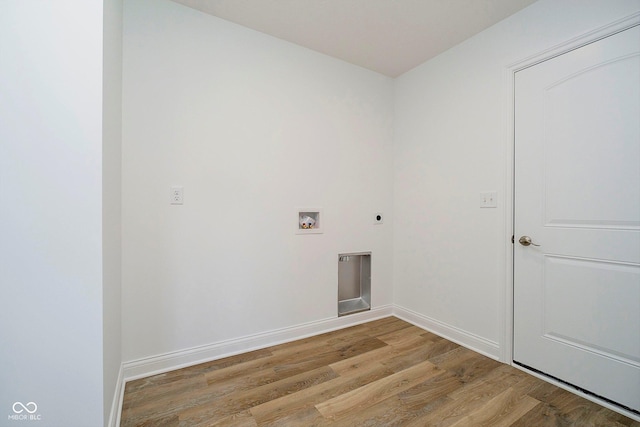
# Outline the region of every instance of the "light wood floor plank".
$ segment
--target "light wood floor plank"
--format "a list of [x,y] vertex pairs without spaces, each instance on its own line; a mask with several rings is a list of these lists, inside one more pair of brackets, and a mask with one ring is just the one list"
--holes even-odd
[[292,414],[301,414],[308,418],[309,411],[315,416],[321,414],[316,410],[315,405],[345,394],[381,379],[388,377],[393,373],[380,364],[375,362],[362,365],[351,371],[348,376],[340,376],[313,387],[301,391],[292,395],[288,395],[251,408],[252,413],[260,425],[270,425],[281,419],[293,420]]
[[387,334],[396,330],[405,328],[412,325],[406,322],[394,317],[389,317],[370,322],[365,324],[368,334],[373,337],[378,337]]
[[412,367],[379,380],[342,395],[316,405],[316,407],[321,414],[328,418],[336,418],[352,410],[360,410],[371,406],[393,395],[401,392],[416,385],[432,376],[436,375],[438,371],[432,363],[427,360]]
[[198,425],[209,420],[226,417],[235,413],[241,412],[266,402],[324,382],[338,376],[329,367],[325,366],[268,384],[247,390],[226,395],[222,398],[209,403],[191,407],[180,412],[180,423],[186,425]]
[[256,427],[258,426],[255,420],[248,410],[237,413],[231,415],[218,420],[205,422],[204,425],[207,427]]
[[390,397],[373,405],[358,411],[352,411],[336,420],[327,420],[327,425],[334,426],[342,426],[346,427],[353,426],[403,426],[433,411],[440,406],[451,400],[443,394],[432,394],[433,398],[421,399],[419,393],[416,393],[416,388],[425,391],[424,385],[433,382],[443,385],[447,380],[442,377],[448,377],[448,373],[442,373],[416,386],[396,395]]
[[384,346],[356,356],[333,363],[329,365],[333,370],[341,376],[349,376],[353,374],[358,375],[361,369],[370,364],[374,364],[381,367],[382,361],[391,357],[397,355],[397,350],[391,346]]
[[420,341],[425,342],[429,339],[421,336],[425,332],[422,329],[412,325],[401,329],[399,329],[377,337],[380,340],[390,345],[400,346],[404,343],[413,341],[417,339]]
[[513,388],[508,388],[491,399],[479,409],[461,419],[452,425],[452,427],[482,426],[491,427],[507,427],[535,407],[539,402],[531,397],[515,392]]

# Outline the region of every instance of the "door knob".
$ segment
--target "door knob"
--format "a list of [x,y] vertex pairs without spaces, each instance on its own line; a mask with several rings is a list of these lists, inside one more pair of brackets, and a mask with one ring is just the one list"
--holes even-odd
[[532,245],[535,246],[541,246],[538,244],[533,243],[530,237],[528,236],[522,236],[521,238],[520,236],[519,242],[521,245],[526,246]]

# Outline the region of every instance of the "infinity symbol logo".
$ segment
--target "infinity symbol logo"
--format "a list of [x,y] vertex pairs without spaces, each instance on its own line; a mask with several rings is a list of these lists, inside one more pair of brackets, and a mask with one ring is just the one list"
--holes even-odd
[[[37,410],[37,406],[36,403],[32,402],[28,402],[26,405],[20,402],[15,402],[12,407],[14,413],[18,414],[24,412],[22,411],[26,411],[30,414],[34,414]],[[20,409],[16,409],[17,406]]]

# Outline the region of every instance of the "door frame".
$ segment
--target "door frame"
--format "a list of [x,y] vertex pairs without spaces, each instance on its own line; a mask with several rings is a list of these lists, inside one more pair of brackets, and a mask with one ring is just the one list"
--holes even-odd
[[635,420],[640,421],[640,417],[636,414],[585,393],[581,392],[570,386],[548,377],[525,369],[513,363],[514,317],[514,244],[510,241],[515,231],[515,133],[515,76],[516,72],[535,65],[640,24],[640,11],[626,17],[595,29],[510,64],[504,68],[506,117],[505,148],[506,169],[505,174],[505,210],[504,214],[505,222],[504,240],[505,244],[505,264],[504,278],[505,287],[501,295],[500,305],[503,309],[500,314],[500,321],[502,344],[500,348],[500,360],[517,368],[566,390],[574,393]]

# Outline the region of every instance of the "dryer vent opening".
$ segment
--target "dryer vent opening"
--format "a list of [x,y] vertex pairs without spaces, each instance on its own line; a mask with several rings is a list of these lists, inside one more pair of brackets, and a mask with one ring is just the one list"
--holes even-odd
[[342,316],[368,310],[371,308],[371,253],[348,253],[338,255],[338,315]]

